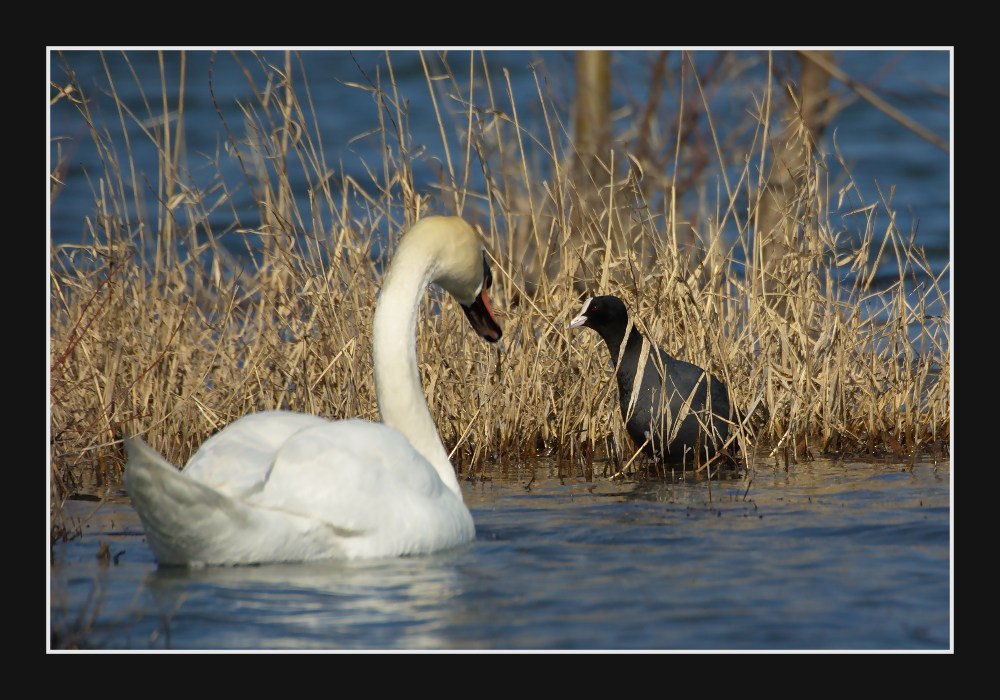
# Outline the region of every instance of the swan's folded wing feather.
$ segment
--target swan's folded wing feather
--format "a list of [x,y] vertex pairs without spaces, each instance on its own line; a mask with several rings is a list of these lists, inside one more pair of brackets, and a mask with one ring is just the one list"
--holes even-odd
[[353,419],[333,422],[299,432],[279,450],[264,488],[247,499],[252,506],[292,513],[307,513],[333,527],[359,533],[358,539],[344,544],[347,549],[371,547],[374,541],[392,553],[401,554],[428,551],[471,540],[475,532],[471,515],[461,499],[443,483],[430,463],[414,449],[401,432],[384,424]]
[[414,450],[404,435],[391,427],[358,419],[331,422],[301,431],[276,451],[266,484],[260,491],[248,497],[247,501],[255,506],[301,513],[312,513],[323,519],[351,529],[365,529],[379,522],[394,511],[402,494],[410,494],[416,498],[436,498],[448,491],[426,459]]
[[129,458],[123,481],[143,522],[148,542],[158,562],[163,565],[246,564],[262,561],[297,561],[339,556],[343,553],[339,541],[343,536],[357,533],[331,532],[329,525],[311,518],[259,509],[213,490],[183,474],[138,437],[125,439]]
[[222,494],[242,500],[262,488],[268,478],[275,455],[290,438],[300,431],[320,425],[328,425],[332,422],[319,416],[287,411],[266,411],[242,417],[205,441],[182,471],[190,478],[199,482]]

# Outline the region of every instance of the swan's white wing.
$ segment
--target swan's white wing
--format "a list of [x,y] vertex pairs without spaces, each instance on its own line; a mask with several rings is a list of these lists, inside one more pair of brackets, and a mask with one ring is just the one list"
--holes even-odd
[[242,417],[205,441],[182,470],[188,477],[222,494],[237,498],[244,498],[262,488],[268,476],[275,456],[280,448],[294,435],[302,430],[320,425],[331,425],[331,421],[318,416],[287,411],[267,411]]
[[[296,414],[260,414],[239,420],[208,441],[182,473],[137,437],[127,440],[129,458],[124,483],[145,525],[148,541],[160,564],[228,564],[390,556],[431,552],[471,541],[475,534],[472,518],[461,498],[444,485],[428,461],[415,451],[401,432],[379,423],[355,420],[333,422],[313,417],[297,426]],[[247,455],[253,479],[240,480],[239,455]],[[268,455],[266,447],[284,432],[289,437]],[[224,490],[216,490],[200,480],[210,477],[220,481]],[[222,458],[218,465],[208,460],[213,454]],[[253,489],[234,488],[254,481]],[[191,478],[191,463],[199,479]]]
[[334,536],[329,527],[313,519],[254,508],[241,501],[215,491],[183,474],[139,438],[126,438],[129,459],[123,482],[145,527],[147,541],[160,565],[246,564],[264,561],[291,561],[343,557],[342,536]]
[[307,514],[343,532],[355,533],[354,537],[344,538],[342,544],[349,556],[371,556],[370,552],[393,555],[433,551],[472,540],[475,532],[471,515],[461,499],[445,485],[429,462],[416,451],[401,432],[383,424],[355,419],[324,423],[298,432],[278,450],[264,487],[247,498],[247,503],[255,507],[297,514]]

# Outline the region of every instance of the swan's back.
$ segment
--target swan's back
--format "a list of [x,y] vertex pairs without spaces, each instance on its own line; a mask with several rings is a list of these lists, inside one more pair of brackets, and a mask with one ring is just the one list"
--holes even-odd
[[267,411],[246,416],[232,423],[223,430],[207,439],[183,469],[185,475],[223,494],[233,497],[242,498],[260,489],[267,478],[274,457],[280,447],[289,441],[292,436],[307,428],[328,424],[328,420],[318,416],[288,411]]
[[[288,427],[290,415],[276,412],[248,415],[219,434],[207,455],[198,454],[181,473],[137,437],[128,441],[129,460],[125,485],[144,523],[150,546],[160,564],[196,565],[367,558],[425,553],[455,546],[474,538],[473,520],[462,499],[445,486],[427,460],[413,450],[405,436],[387,425],[358,420],[328,421],[319,417],[292,433],[273,452],[267,464],[256,459],[264,453],[237,445],[238,438],[255,433],[261,442],[278,441],[277,435]],[[254,479],[221,480],[226,476],[239,473],[237,458],[250,455]],[[221,455],[227,458],[214,463],[209,457]]]

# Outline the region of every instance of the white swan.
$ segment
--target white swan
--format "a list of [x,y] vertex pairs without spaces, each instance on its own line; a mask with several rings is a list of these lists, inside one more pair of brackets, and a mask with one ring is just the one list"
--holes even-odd
[[462,498],[458,481],[424,399],[416,357],[416,326],[421,299],[431,281],[449,291],[463,307],[475,332],[493,343],[502,335],[485,293],[493,282],[480,238],[461,217],[423,218],[402,237],[384,282],[374,315],[373,338],[377,398],[383,422],[373,423],[358,419],[331,421],[312,415],[283,411],[262,412],[241,418],[207,440],[180,472],[138,437],[126,438],[128,459],[123,482],[145,527],[147,541],[160,565],[225,565],[395,556],[433,552],[470,541],[476,536],[472,517]]

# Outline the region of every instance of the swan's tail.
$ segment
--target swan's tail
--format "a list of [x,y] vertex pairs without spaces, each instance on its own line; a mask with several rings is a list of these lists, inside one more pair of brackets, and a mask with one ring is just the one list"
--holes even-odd
[[147,540],[160,565],[195,565],[213,562],[218,557],[217,547],[227,532],[233,533],[251,528],[252,515],[245,506],[191,479],[168,462],[139,437],[129,437],[124,440],[128,457],[123,482],[145,527]]
[[277,509],[254,507],[216,491],[176,468],[137,436],[125,439],[128,456],[123,482],[144,525],[148,543],[160,565],[181,565],[186,566],[250,564],[265,561],[300,561],[341,556],[339,540],[329,523]]

